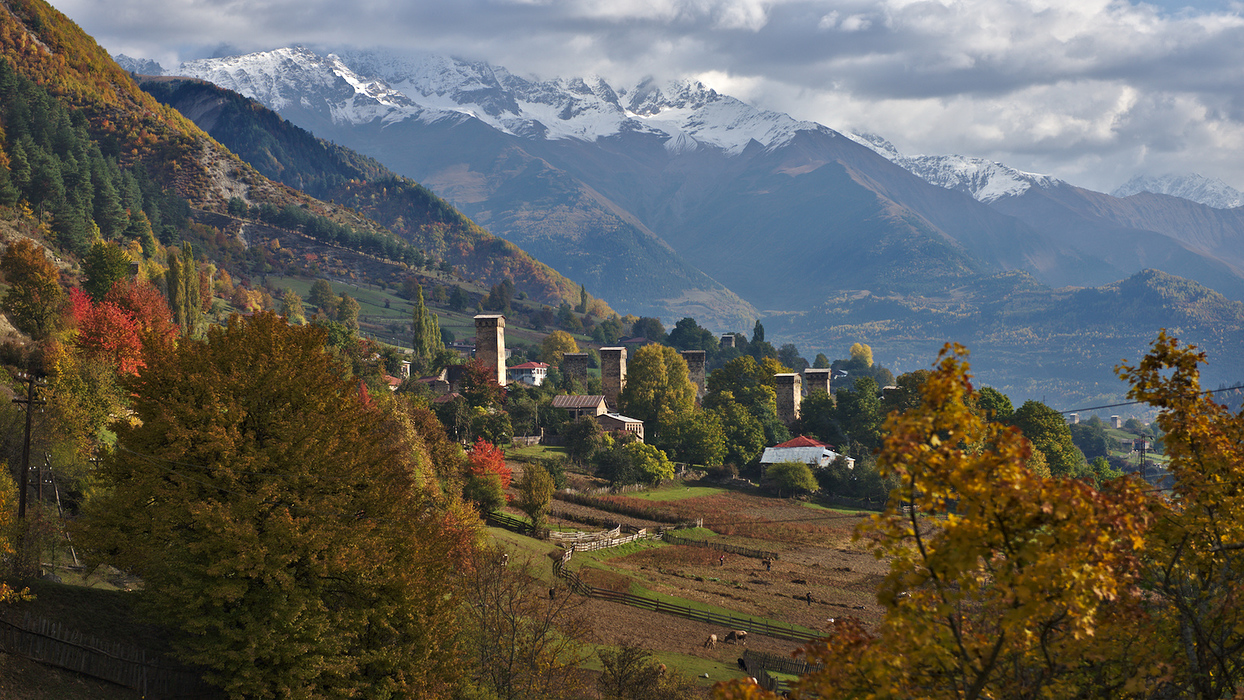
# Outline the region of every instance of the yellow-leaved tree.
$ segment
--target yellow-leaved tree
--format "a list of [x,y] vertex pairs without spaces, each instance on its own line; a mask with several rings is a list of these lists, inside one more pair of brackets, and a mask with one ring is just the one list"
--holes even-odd
[[[1135,664],[1120,664],[1112,654],[1099,654],[1099,645],[1125,644],[1139,598],[1133,585],[1147,517],[1142,487],[1122,479],[1112,491],[1098,491],[1076,480],[1043,478],[1026,469],[1032,448],[1017,430],[984,420],[972,407],[977,402],[961,345],[945,348],[915,408],[888,418],[877,468],[900,482],[885,511],[862,525],[856,535],[869,541],[876,556],[890,560],[890,572],[879,587],[878,600],[885,608],[884,619],[872,630],[850,619],[833,624],[826,639],[807,648],[808,659],[822,667],[799,681],[797,697],[896,698],[966,698],[1111,696],[1145,680]],[[718,689],[719,698],[770,697],[750,683],[735,683]]]
[[313,326],[291,327],[280,317],[267,311],[251,318],[232,317],[227,327],[211,327],[203,340],[185,339],[175,348],[149,346],[143,370],[126,385],[133,393],[134,422],[116,425],[117,443],[98,471],[110,491],[90,502],[79,520],[78,540],[98,558],[141,575],[145,585],[140,600],[153,618],[179,632],[173,643],[181,659],[208,669],[206,677],[231,698],[286,697],[445,697],[461,672],[455,638],[460,589],[453,568],[469,556],[474,517],[462,518],[437,506],[431,490],[432,465],[409,420],[367,402],[324,347],[323,331]]
[[1164,673],[1154,687],[1154,696],[1209,698],[1241,697],[1244,693],[1244,412],[1234,412],[1212,400],[1211,394],[1201,389],[1199,367],[1207,358],[1194,347],[1184,346],[1163,331],[1140,363],[1120,366],[1120,374],[1133,385],[1128,396],[1161,409],[1157,422],[1163,432],[1170,490],[1155,500],[1140,584],[1149,596],[1147,644],[1162,656]]

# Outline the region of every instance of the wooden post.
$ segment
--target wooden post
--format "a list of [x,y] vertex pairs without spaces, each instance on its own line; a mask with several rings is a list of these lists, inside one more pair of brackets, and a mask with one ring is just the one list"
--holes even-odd
[[32,427],[33,410],[36,405],[42,405],[47,402],[36,398],[36,378],[32,375],[24,374],[20,377],[27,381],[27,396],[23,398],[13,398],[14,403],[25,404],[26,410],[26,417],[23,447],[22,463],[20,469],[19,499],[18,518],[25,519],[28,485],[30,443]]

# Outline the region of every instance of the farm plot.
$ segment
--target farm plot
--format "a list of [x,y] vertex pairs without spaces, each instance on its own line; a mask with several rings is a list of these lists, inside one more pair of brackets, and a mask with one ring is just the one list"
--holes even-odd
[[[629,547],[622,553],[577,554],[570,565],[588,584],[621,592],[669,596],[677,600],[823,631],[831,618],[853,615],[868,624],[878,621],[881,612],[875,601],[875,590],[886,570],[885,564],[874,559],[861,544],[850,541],[858,514],[806,508],[802,504],[723,490],[660,503],[663,508],[688,519],[704,518],[705,527],[720,534],[705,540],[774,552],[778,556],[768,568],[763,560],[700,547],[654,543],[644,547]],[[620,502],[633,500],[652,505],[652,500],[609,497]]]

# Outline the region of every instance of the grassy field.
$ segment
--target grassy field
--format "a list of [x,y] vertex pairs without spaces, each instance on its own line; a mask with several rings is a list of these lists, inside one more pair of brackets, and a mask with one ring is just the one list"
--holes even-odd
[[697,486],[687,486],[677,485],[675,486],[627,494],[629,497],[639,500],[660,502],[681,500],[718,494],[729,490],[721,487]]

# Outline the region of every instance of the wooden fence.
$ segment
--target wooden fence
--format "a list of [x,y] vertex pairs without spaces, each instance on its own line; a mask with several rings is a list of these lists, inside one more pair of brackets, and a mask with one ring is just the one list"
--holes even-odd
[[787,656],[783,656],[762,652],[755,652],[749,649],[745,651],[742,658],[747,673],[756,679],[759,685],[766,690],[775,693],[780,694],[789,689],[786,682],[772,675],[772,672],[782,673],[801,676],[813,671],[819,670],[823,667],[818,664],[812,664]]
[[599,510],[615,513],[638,519],[673,524],[681,522],[681,518],[675,514],[649,507],[639,507],[610,501],[600,497],[586,494],[563,491],[554,492],[554,498],[560,500],[585,506]]
[[487,514],[485,521],[490,524],[522,534],[532,535],[538,539],[549,539],[549,529],[543,529],[537,532],[533,532],[530,523],[522,519],[512,516],[500,511]]
[[0,618],[0,649],[5,652],[115,683],[139,691],[147,698],[179,698],[215,696],[216,691],[202,681],[200,673],[193,669],[177,665],[145,650],[122,644],[85,636],[46,619],[32,617],[27,613],[20,623]]
[[695,540],[676,536],[667,531],[662,534],[663,539],[670,544],[708,548],[763,560],[767,559],[775,560],[779,558],[777,553],[707,540]]
[[554,560],[554,573],[564,579],[574,592],[586,596],[610,601],[663,614],[668,614],[709,624],[717,625],[733,630],[740,630],[771,637],[801,642],[819,640],[823,635],[796,629],[790,625],[781,625],[745,616],[718,613],[685,605],[669,603],[657,599],[635,594],[618,592],[588,585],[576,574],[568,570],[565,565],[573,554],[573,550],[567,550],[560,560]]
[[621,525],[617,525],[613,529],[597,532],[558,532],[554,531],[550,532],[550,539],[556,543],[562,544],[566,543],[593,542],[615,539],[621,536]]

